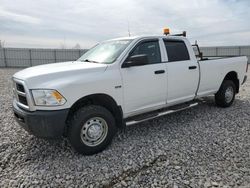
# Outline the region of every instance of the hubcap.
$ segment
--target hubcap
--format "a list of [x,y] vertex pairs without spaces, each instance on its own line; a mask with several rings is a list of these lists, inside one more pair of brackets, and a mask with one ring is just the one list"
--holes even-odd
[[96,146],[103,142],[107,135],[108,129],[107,123],[103,118],[99,117],[93,117],[86,121],[82,127],[81,132],[81,139],[83,143],[89,146]]
[[234,94],[234,92],[233,87],[228,87],[225,92],[225,99],[227,103],[230,103],[232,101]]

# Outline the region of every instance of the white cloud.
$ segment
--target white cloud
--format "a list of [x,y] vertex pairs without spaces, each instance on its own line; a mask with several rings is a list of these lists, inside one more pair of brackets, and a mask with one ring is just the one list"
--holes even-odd
[[248,11],[250,7],[250,2],[246,0],[178,0],[160,0],[156,1],[142,0],[104,0],[100,1],[86,0],[74,0],[70,1],[64,0],[39,0],[35,1],[29,0],[12,0],[11,2],[6,0],[0,0],[2,8],[0,10],[0,39],[5,40],[7,45],[11,46],[38,47],[58,47],[65,38],[69,47],[79,42],[82,47],[87,48],[99,41],[115,37],[127,36],[128,33],[127,28],[129,20],[130,30],[133,35],[148,34],[161,34],[163,27],[168,26],[174,32],[179,32],[186,29],[192,42],[197,39],[203,45],[241,45],[250,44],[249,38],[250,24],[249,25],[250,12]]
[[16,13],[9,11],[6,10],[1,7],[0,8],[0,19],[3,19],[12,21],[25,23],[32,24],[39,24],[40,20],[39,19],[32,16],[27,15],[23,14]]

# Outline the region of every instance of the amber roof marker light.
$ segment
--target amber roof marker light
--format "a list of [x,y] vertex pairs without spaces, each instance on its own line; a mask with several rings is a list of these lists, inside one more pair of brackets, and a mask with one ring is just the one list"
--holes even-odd
[[170,29],[168,28],[164,28],[163,31],[164,36],[165,35],[169,35],[170,33]]

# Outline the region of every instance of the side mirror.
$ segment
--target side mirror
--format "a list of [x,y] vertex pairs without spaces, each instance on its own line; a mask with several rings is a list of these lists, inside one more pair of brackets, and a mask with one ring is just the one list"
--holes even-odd
[[148,56],[145,54],[140,54],[142,55],[137,55],[131,56],[123,63],[122,68],[130,67],[135,66],[140,66],[148,64],[149,60],[148,62]]

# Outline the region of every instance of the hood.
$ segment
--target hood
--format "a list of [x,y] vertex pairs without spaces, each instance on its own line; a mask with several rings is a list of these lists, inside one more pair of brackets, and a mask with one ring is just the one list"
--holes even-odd
[[71,62],[66,62],[49,64],[36,66],[24,69],[25,70],[20,71],[13,75],[13,77],[22,80],[27,81],[30,79],[40,78],[45,77],[50,78],[50,79],[54,77],[56,78],[59,76],[66,76],[78,73],[79,72],[82,74],[86,73],[97,72],[103,72],[106,70],[107,66],[106,64],[90,63],[92,62],[69,61]]

